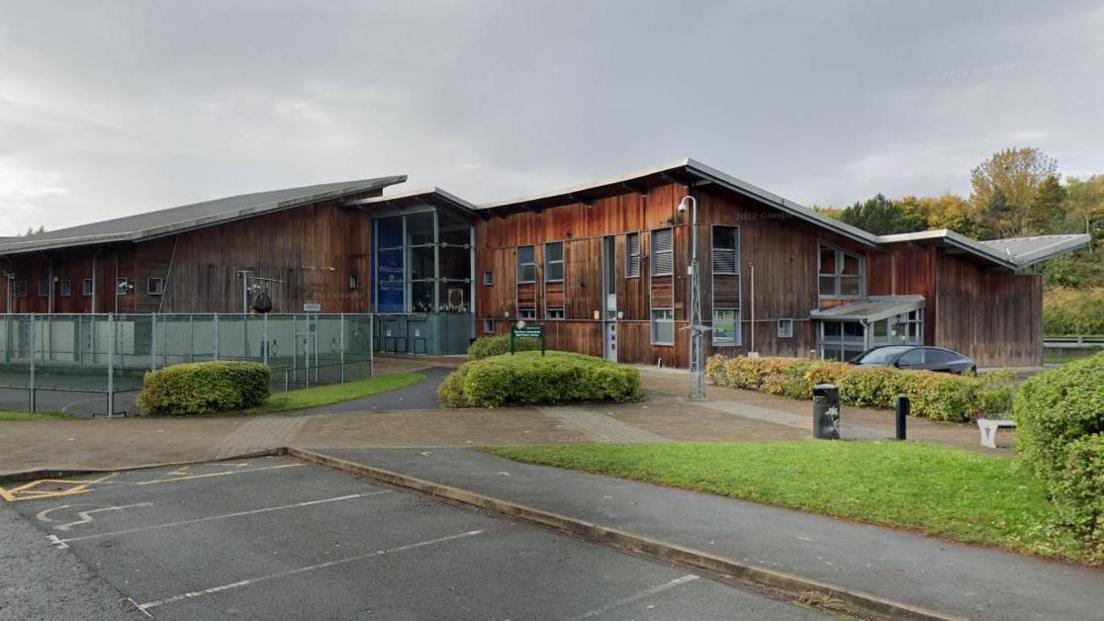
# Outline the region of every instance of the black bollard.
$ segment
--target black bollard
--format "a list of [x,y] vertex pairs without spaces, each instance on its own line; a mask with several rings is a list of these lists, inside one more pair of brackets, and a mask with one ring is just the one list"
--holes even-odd
[[896,440],[906,440],[906,435],[907,417],[910,411],[910,401],[908,397],[903,395],[899,395],[896,400]]

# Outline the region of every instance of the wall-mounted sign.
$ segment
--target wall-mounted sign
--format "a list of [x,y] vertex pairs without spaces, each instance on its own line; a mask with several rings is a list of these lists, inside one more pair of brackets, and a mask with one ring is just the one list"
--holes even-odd
[[321,304],[308,302],[303,304],[303,312],[310,313],[314,313],[321,312]]

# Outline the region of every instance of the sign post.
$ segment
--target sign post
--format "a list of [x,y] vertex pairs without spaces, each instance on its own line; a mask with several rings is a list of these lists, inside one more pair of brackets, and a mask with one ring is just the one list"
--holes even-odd
[[515,352],[515,347],[516,339],[521,338],[535,338],[539,339],[541,356],[545,356],[545,347],[544,330],[543,326],[527,326],[524,321],[519,321],[516,325],[512,326],[510,336],[510,353],[512,356]]

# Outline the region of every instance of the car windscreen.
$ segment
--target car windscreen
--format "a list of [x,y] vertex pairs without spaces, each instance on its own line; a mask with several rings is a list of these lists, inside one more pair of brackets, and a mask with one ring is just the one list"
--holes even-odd
[[910,350],[912,346],[891,346],[889,347],[882,347],[874,349],[866,353],[855,361],[857,364],[889,364],[895,361],[901,354]]

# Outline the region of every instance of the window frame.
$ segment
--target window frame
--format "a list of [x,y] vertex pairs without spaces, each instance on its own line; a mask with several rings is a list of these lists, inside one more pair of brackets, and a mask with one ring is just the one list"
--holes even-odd
[[348,284],[349,290],[360,290],[360,283],[359,274],[356,272],[350,272],[349,277]]
[[[673,276],[675,271],[674,252],[674,227],[661,227],[663,228],[652,229],[650,233],[650,262],[649,264],[651,276]],[[670,235],[670,246],[668,250],[656,250],[656,235],[665,232]],[[662,254],[670,255],[670,271],[658,272],[656,266],[658,262],[657,257]]]
[[484,270],[483,272],[482,285],[488,287],[494,285],[494,277],[493,270]]
[[[542,249],[544,260],[545,258],[544,271],[544,283],[560,283],[565,282],[565,270],[566,266],[565,259],[565,247],[563,241],[555,241],[553,242],[545,242]],[[549,259],[548,249],[552,246],[559,246],[559,259]],[[559,264],[560,278],[552,278],[552,264]]]
[[[652,308],[650,312],[649,322],[650,326],[650,337],[651,345],[666,346],[674,346],[677,339],[675,332],[675,317],[673,308]],[[671,341],[661,341],[657,340],[657,325],[660,323],[669,323],[671,326]],[[668,315],[669,319],[656,320],[656,313],[664,313]]]
[[[861,299],[866,296],[867,286],[867,270],[866,257],[826,242],[819,240],[817,254],[817,284],[818,298],[825,299]],[[855,294],[841,294],[843,279],[858,279],[859,291]],[[852,275],[843,273],[845,259],[848,255],[858,260],[858,275]],[[832,273],[824,272],[824,254],[826,250],[832,251],[834,255],[834,269]],[[833,282],[833,293],[824,293],[822,289],[822,280],[831,278]]]
[[[777,320],[777,338],[794,338],[794,320],[791,318],[781,318]],[[789,328],[784,330],[782,326],[786,326]]]
[[[711,344],[716,347],[739,347],[743,345],[742,338],[742,312],[740,308],[723,307],[713,309],[711,320]],[[716,327],[718,323],[718,313],[727,313],[729,312],[734,313],[733,324],[733,338],[728,338],[718,339]]]
[[29,288],[28,281],[24,280],[19,280],[21,281],[16,281],[16,297],[21,298],[27,298],[29,295]]
[[[712,274],[719,275],[724,275],[741,276],[740,261],[741,242],[740,235],[740,227],[737,225],[712,225],[710,231],[710,266]],[[716,245],[716,233],[718,229],[732,229],[734,234],[733,238],[734,244],[732,248],[722,248],[718,249]],[[715,258],[718,253],[726,253],[731,255],[732,259],[731,263],[733,267],[732,271],[718,271]]]
[[72,293],[72,283],[70,279],[61,279],[59,282],[59,297],[70,297]]
[[[163,296],[165,291],[165,279],[161,277],[147,277],[147,283],[146,294],[149,296]],[[153,283],[158,283],[159,286],[155,287]]]
[[[530,244],[526,245],[518,245],[516,253],[517,275],[517,284],[535,284],[537,281],[536,255],[535,254],[536,245]],[[522,263],[522,249],[527,248],[532,249],[532,261]],[[523,268],[527,266],[532,266],[532,279],[523,279],[522,274]]]
[[[625,251],[626,255],[625,268],[625,279],[641,278],[642,260],[641,235],[639,231],[629,232],[625,234]],[[636,248],[633,253],[631,240],[635,240]]]
[[495,321],[492,319],[483,319],[483,334],[495,334]]
[[38,280],[37,297],[43,298],[44,297],[49,297],[51,292],[51,284],[49,280]]
[[523,309],[518,309],[517,316],[519,320],[537,320],[536,308],[521,308]]
[[81,297],[90,297],[93,295],[95,286],[95,280],[92,278],[83,278],[81,285]]

